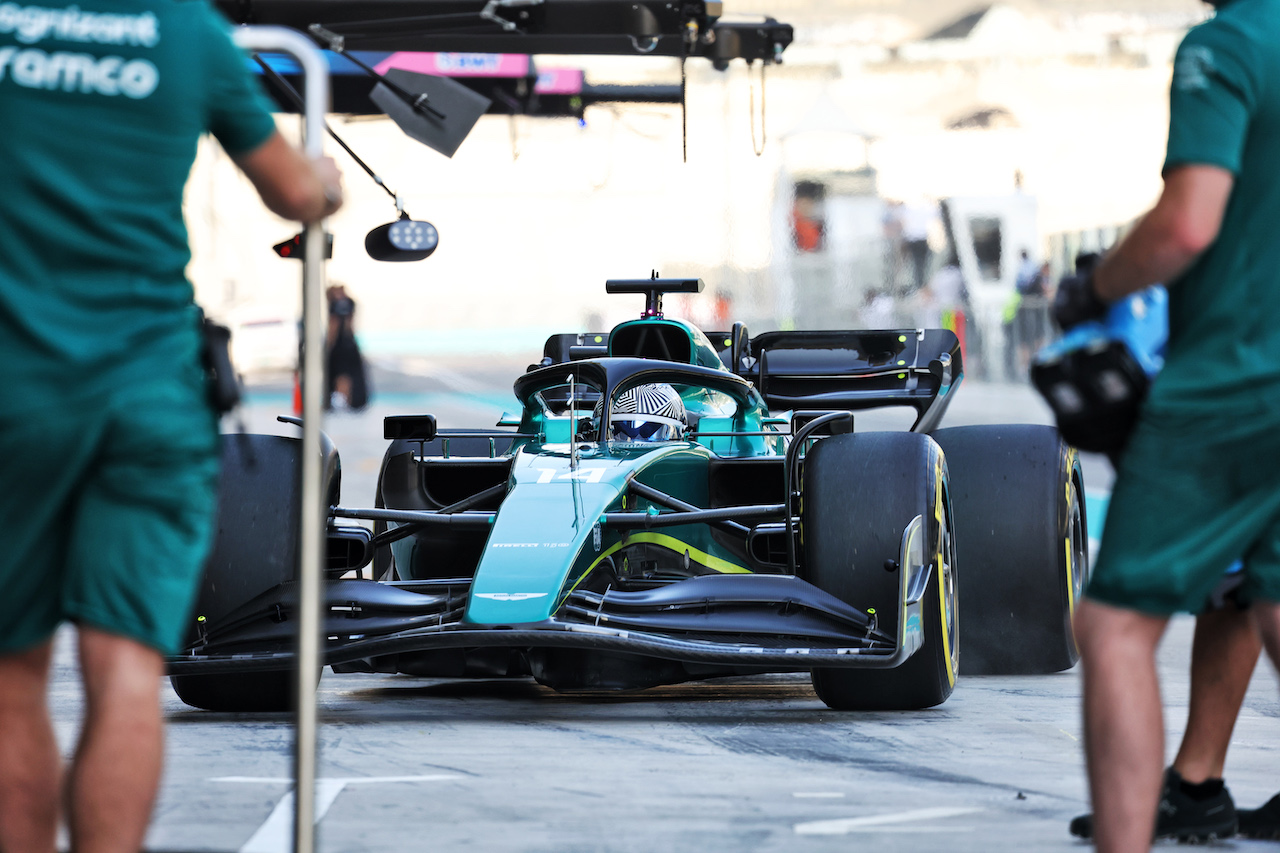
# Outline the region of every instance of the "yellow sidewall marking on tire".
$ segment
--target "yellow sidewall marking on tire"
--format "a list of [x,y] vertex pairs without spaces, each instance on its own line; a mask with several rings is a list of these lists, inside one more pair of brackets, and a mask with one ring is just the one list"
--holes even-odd
[[[1073,476],[1077,454],[1075,448],[1069,448],[1066,457],[1066,463],[1067,477],[1065,485],[1066,505],[1069,513],[1066,522],[1066,533],[1064,540],[1066,575],[1069,615],[1073,617],[1076,603],[1074,593],[1076,567],[1074,563],[1071,538],[1073,526],[1070,512],[1074,480]],[[1080,512],[1084,513],[1083,495],[1080,495]]]
[[1070,534],[1064,539],[1064,545],[1066,556],[1066,576],[1068,599],[1069,614],[1073,617],[1075,608],[1074,587],[1074,578],[1073,559]]
[[956,674],[953,666],[947,620],[947,608],[945,582],[943,575],[943,552],[945,545],[941,534],[943,514],[942,461],[941,453],[937,453],[935,457],[934,471],[935,485],[935,519],[939,529],[938,548],[935,557],[937,569],[937,584],[939,597],[941,630],[944,657],[949,685],[954,687],[956,680]]

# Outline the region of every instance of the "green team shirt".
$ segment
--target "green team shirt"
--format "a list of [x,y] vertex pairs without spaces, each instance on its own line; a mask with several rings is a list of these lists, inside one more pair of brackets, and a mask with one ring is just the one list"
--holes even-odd
[[1214,165],[1233,172],[1235,181],[1218,239],[1181,278],[1170,285],[1170,336],[1165,367],[1154,385],[1148,406],[1187,411],[1222,407],[1280,411],[1280,202],[1280,0],[1235,0],[1189,32],[1177,51],[1171,87],[1170,126],[1165,172],[1183,165]]
[[0,415],[41,405],[41,389],[103,374],[126,380],[130,369],[146,372],[149,358],[193,358],[198,345],[191,289],[184,272],[190,256],[181,207],[184,187],[202,133],[211,132],[232,156],[258,147],[275,130],[267,102],[229,35],[229,25],[203,0],[83,0],[65,5],[29,5],[0,1],[0,372],[8,391],[0,396]]

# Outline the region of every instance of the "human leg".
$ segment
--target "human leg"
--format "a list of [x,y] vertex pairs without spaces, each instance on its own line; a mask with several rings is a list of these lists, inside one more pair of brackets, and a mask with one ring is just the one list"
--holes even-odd
[[1084,710],[1087,765],[1094,811],[1094,831],[1101,852],[1147,850],[1152,838],[1163,764],[1163,717],[1155,661],[1155,651],[1168,619],[1085,599],[1076,614],[1076,629],[1084,671]]
[[188,613],[210,538],[215,497],[217,435],[196,375],[188,379],[160,374],[154,381],[120,387],[106,402],[108,423],[91,473],[81,485],[71,526],[61,612],[78,625],[80,659],[86,697],[85,721],[66,787],[72,844],[77,853],[109,853],[139,850],[145,834],[159,779],[163,755],[163,721],[158,697],[166,652],[176,651],[188,629]]
[[[1258,809],[1240,809],[1238,813],[1239,823],[1239,834],[1245,837],[1266,840],[1280,840],[1280,794],[1278,794]],[[1280,646],[1280,606],[1269,604],[1257,604],[1250,610],[1272,662],[1280,670],[1280,655],[1276,654]]]
[[[1085,676],[1086,753],[1095,813],[1093,827],[1102,850],[1144,850],[1149,846],[1156,821],[1164,753],[1163,724],[1154,652],[1171,613],[1200,610],[1232,560],[1242,554],[1266,517],[1239,511],[1233,472],[1224,470],[1220,460],[1230,453],[1215,453],[1187,431],[1197,423],[1178,416],[1153,417],[1147,411],[1120,462],[1102,546],[1084,603],[1076,618]],[[1232,820],[1214,831],[1229,835]]]
[[58,815],[61,763],[47,705],[47,693],[52,646],[51,639],[32,649],[0,655],[0,850],[10,853],[51,853],[55,846]]
[[1280,604],[1269,602],[1258,602],[1252,609],[1255,623],[1262,638],[1263,643],[1273,664],[1280,670]]
[[1173,766],[1186,781],[1193,783],[1222,778],[1226,755],[1235,723],[1261,650],[1261,641],[1252,623],[1249,611],[1230,606],[1223,609],[1203,612],[1197,618],[1192,648],[1189,715],[1183,738]]
[[141,848],[160,776],[163,753],[163,732],[158,690],[165,670],[161,653],[134,640],[88,627],[81,627],[79,643],[80,659],[86,698],[85,720],[68,779],[69,823],[73,848],[80,853],[135,853]]
[[[1198,617],[1192,649],[1190,714],[1178,754],[1166,776],[1160,798],[1164,804],[1157,815],[1155,837],[1197,841],[1231,834],[1230,826],[1237,810],[1222,781],[1223,768],[1231,734],[1262,644],[1247,612],[1229,602],[1224,608],[1203,611]],[[1085,813],[1071,820],[1070,833],[1083,838],[1094,837],[1094,815]]]
[[[0,417],[0,458],[5,460],[0,492],[0,536],[6,544],[0,551],[0,641],[0,849],[7,853],[52,852],[59,818],[62,763],[49,714],[47,694],[52,656],[52,638],[61,618],[60,589],[64,574],[67,519],[73,514],[79,478],[90,463],[98,427],[82,399],[72,399],[77,405],[71,415],[55,405]],[[24,386],[20,382],[6,390],[23,400]]]

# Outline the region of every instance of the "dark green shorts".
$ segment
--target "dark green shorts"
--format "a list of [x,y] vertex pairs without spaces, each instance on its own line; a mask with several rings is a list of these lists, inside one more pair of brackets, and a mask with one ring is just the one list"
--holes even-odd
[[1240,598],[1280,602],[1280,424],[1272,417],[1244,416],[1239,413],[1209,415],[1146,410],[1120,462],[1098,557],[1086,595],[1103,602],[1158,615],[1201,611],[1229,565],[1243,558],[1245,576]]
[[[212,539],[218,463],[217,423],[205,400],[202,376],[194,358],[177,362],[157,360],[147,380],[118,383],[112,376],[68,377],[65,405],[0,416],[0,524],[4,541],[0,553],[0,652],[21,650],[44,641],[64,619],[129,637],[169,654],[179,650],[200,571]],[[4,393],[21,395],[22,389],[9,386]]]

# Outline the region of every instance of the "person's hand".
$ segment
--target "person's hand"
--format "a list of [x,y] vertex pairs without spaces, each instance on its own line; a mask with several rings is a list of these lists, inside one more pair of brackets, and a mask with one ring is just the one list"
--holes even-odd
[[1092,270],[1086,273],[1066,276],[1060,281],[1051,310],[1054,321],[1065,331],[1085,322],[1102,318],[1107,312],[1108,306],[1097,294],[1093,286]]
[[311,161],[316,176],[323,188],[325,199],[327,203],[323,216],[331,215],[342,206],[343,200],[342,177],[341,173],[333,159],[326,156]]

